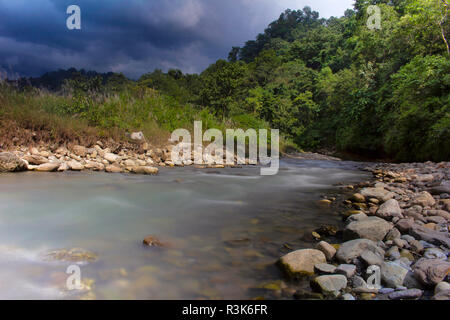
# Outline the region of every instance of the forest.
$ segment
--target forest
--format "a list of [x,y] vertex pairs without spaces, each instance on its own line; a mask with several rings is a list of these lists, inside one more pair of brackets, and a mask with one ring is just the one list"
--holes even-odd
[[[450,63],[448,1],[444,0],[357,0],[353,10],[347,10],[342,17],[321,18],[318,12],[306,7],[302,10],[286,10],[253,40],[249,40],[241,47],[232,47],[227,58],[216,61],[200,74],[185,74],[176,68],[165,72],[158,70],[144,74],[137,80],[128,79],[123,74],[89,72],[73,69],[50,72],[38,78],[23,78],[0,86],[0,99],[6,107],[0,114],[0,122],[18,116],[17,106],[23,106],[68,119],[60,128],[67,128],[67,121],[83,121],[87,127],[96,127],[101,134],[107,134],[108,130],[142,130],[149,135],[191,126],[194,120],[202,120],[205,128],[212,127],[223,129],[228,127],[253,128],[279,128],[282,135],[284,150],[330,150],[398,161],[441,161],[450,159]],[[381,11],[381,29],[371,29],[367,27],[369,5],[377,5]],[[21,123],[27,128],[43,125],[26,118],[30,112],[21,112]]]

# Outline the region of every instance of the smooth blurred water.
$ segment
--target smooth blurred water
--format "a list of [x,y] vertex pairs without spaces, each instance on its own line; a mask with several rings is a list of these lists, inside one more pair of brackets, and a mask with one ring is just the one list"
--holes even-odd
[[[312,246],[299,239],[303,233],[324,224],[337,224],[341,220],[334,210],[316,205],[321,194],[340,193],[339,188],[333,185],[339,182],[357,182],[367,177],[366,173],[358,170],[355,163],[341,162],[288,160],[280,162],[282,167],[277,176],[260,176],[258,167],[214,169],[179,168],[163,169],[158,176],[150,176],[85,172],[49,173],[26,172],[0,175],[0,298],[19,299],[71,299],[86,298],[109,299],[247,299],[266,294],[260,287],[266,283],[280,279],[280,275],[274,263],[283,252],[283,244],[287,242],[296,248]],[[67,262],[50,262],[42,260],[42,255],[50,250],[79,247],[98,253],[98,260],[81,266],[82,278],[91,284],[90,292],[67,291],[65,287]],[[141,241],[148,235],[155,235],[168,244],[169,248],[144,248]]]

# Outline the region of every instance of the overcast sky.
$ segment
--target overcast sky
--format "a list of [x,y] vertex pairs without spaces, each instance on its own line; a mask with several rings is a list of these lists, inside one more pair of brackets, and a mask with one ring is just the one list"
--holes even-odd
[[[261,32],[286,9],[302,9],[305,5],[320,13],[321,17],[342,16],[346,9],[352,8],[354,0],[96,0],[0,0],[0,71],[7,72],[9,76],[36,76],[55,69],[74,67],[88,70],[121,72],[130,77],[135,78],[156,68],[166,70],[170,68],[178,68],[187,73],[200,72],[219,58],[226,58],[232,46],[241,46]],[[67,6],[75,4],[81,8],[81,30],[68,30],[66,26]]]

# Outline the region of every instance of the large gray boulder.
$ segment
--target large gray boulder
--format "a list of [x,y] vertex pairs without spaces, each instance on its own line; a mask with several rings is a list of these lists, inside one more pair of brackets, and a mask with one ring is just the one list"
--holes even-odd
[[27,166],[26,162],[22,160],[12,153],[8,152],[1,152],[0,155],[0,172],[14,172],[23,171],[27,170]]
[[384,257],[384,250],[377,246],[376,243],[371,240],[367,239],[358,239],[354,240],[348,241],[340,245],[339,249],[336,254],[338,260],[344,263],[351,263],[355,259],[361,256],[364,251],[368,250],[378,255],[379,256]]
[[368,239],[374,241],[379,241],[384,239],[386,235],[393,227],[390,223],[378,217],[370,217],[365,219],[357,221],[352,222],[347,225],[344,230],[344,240],[350,240],[354,239],[363,238]]

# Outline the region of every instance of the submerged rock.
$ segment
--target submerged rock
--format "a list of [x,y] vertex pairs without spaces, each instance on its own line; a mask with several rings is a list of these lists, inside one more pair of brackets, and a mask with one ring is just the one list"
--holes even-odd
[[145,246],[152,247],[161,247],[165,246],[158,238],[152,235],[148,235],[150,236],[145,237],[143,241],[143,243]]
[[92,262],[98,260],[98,255],[90,251],[80,248],[74,248],[70,249],[63,249],[52,251],[48,253],[44,256],[44,260],[49,261],[58,261],[81,262]]

